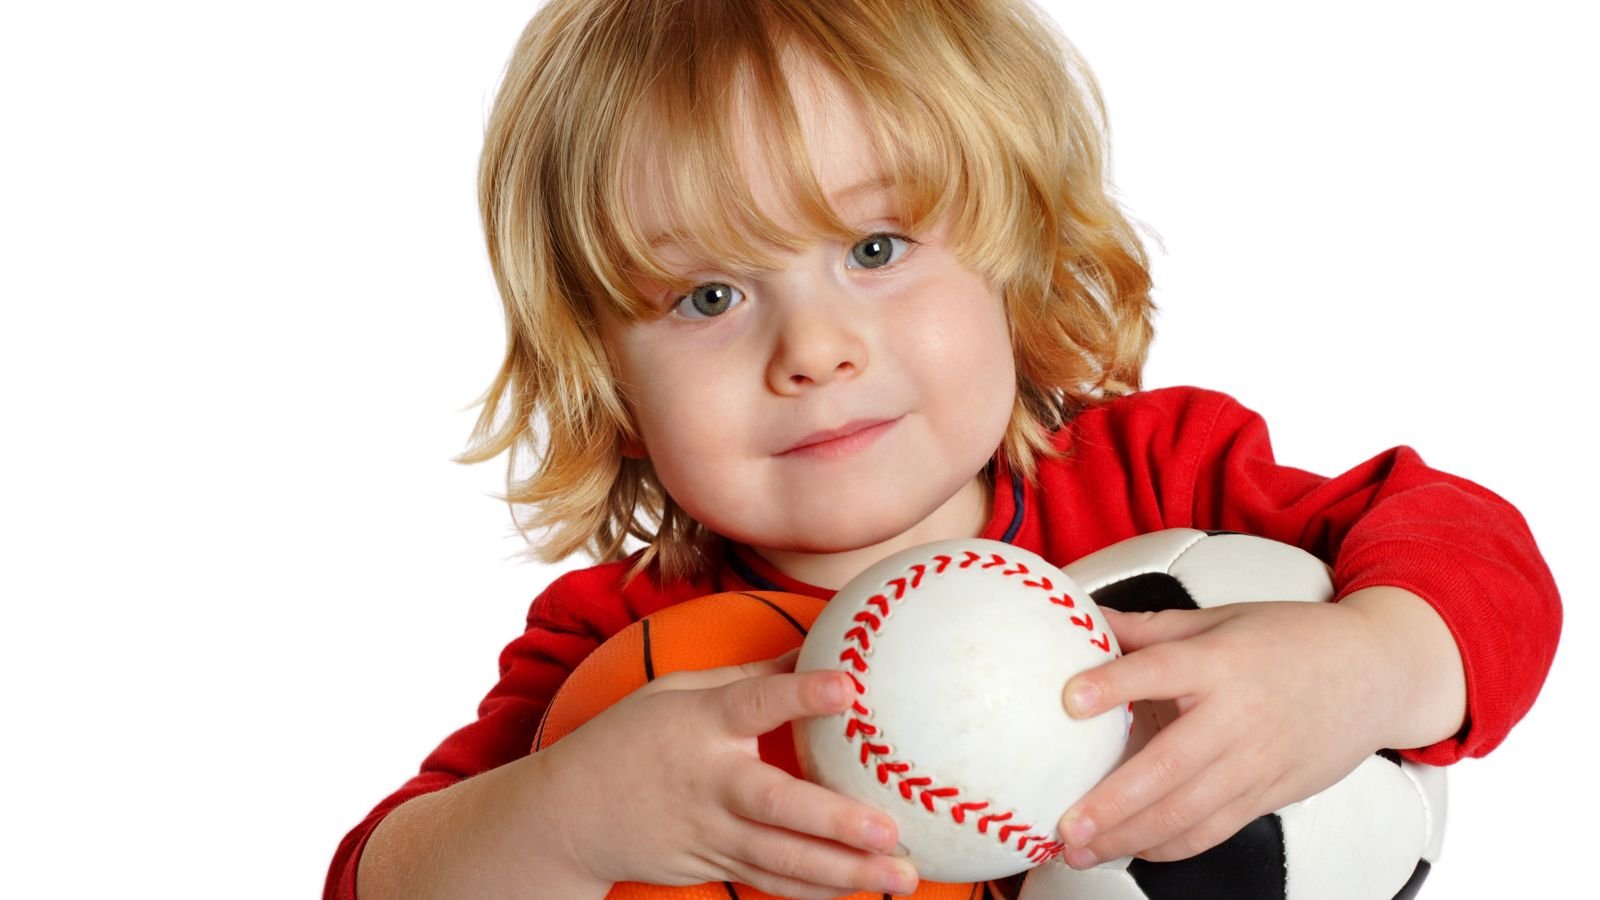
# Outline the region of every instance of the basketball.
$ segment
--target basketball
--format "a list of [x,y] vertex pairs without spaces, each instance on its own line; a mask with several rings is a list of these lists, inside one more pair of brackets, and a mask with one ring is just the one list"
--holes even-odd
[[[761,591],[714,594],[671,606],[635,622],[603,643],[572,672],[553,698],[536,733],[533,752],[553,744],[603,710],[656,677],[675,671],[708,669],[771,659],[800,646],[826,601],[795,594]],[[613,885],[607,900],[782,900],[743,884],[723,883],[674,887],[625,882]],[[801,778],[790,725],[786,724],[758,739],[761,759]],[[923,882],[911,896],[923,900],[978,900],[982,895],[981,885]],[[882,893],[849,894],[849,900],[880,900]]]

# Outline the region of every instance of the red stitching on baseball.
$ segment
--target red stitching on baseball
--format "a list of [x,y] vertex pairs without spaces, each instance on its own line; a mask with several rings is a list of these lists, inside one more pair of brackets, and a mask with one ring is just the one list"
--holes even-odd
[[966,812],[981,810],[987,808],[990,804],[986,801],[978,802],[964,802],[953,805],[950,811],[953,819],[958,824],[964,823]]
[[1064,843],[1057,841],[1052,841],[1035,846],[1029,853],[1030,862],[1042,863],[1054,858],[1062,853],[1066,848]]
[[879,782],[887,784],[889,773],[899,774],[910,769],[910,764],[901,762],[888,762],[886,763],[879,763],[877,769],[877,775]]
[[992,814],[981,817],[978,823],[978,830],[980,834],[986,834],[988,826],[991,822],[1002,822],[1008,820],[1014,816],[1013,811],[1008,811],[998,814]]
[[902,798],[908,800],[912,799],[913,788],[919,787],[931,784],[933,780],[929,777],[923,776],[918,777],[902,779],[898,786]]
[[[880,736],[878,727],[870,722],[871,711],[858,701],[852,707],[855,715],[847,719],[844,735],[847,741],[860,737],[860,763],[871,770],[876,757],[876,776],[880,784],[889,785],[891,776],[898,776],[896,787],[904,800],[920,803],[928,812],[937,814],[935,800],[945,800],[950,817],[958,825],[964,824],[968,813],[989,809],[989,801],[962,801],[959,787],[935,785],[930,776],[907,777],[911,763],[893,759],[894,750],[888,743],[875,743],[867,738]],[[856,672],[866,674],[870,669],[862,653],[870,649],[868,631],[879,633],[890,613],[891,599],[883,593],[872,595],[863,602],[879,611],[877,615],[865,610],[858,611],[851,620],[861,624],[847,632],[844,639],[860,644],[860,650],[848,646],[839,658]],[[1031,833],[1033,826],[1024,824],[1002,825],[996,830],[999,843],[1006,846],[1014,833],[1023,832],[1014,845],[1017,851],[1025,853],[1031,862],[1040,863],[1065,851],[1065,844],[1047,834]],[[903,576],[888,580],[884,587],[893,589],[895,601],[901,601],[913,590],[920,587],[928,566],[917,562],[908,568],[909,578]],[[1076,603],[1068,592],[1049,597],[1055,587],[1048,577],[1040,575],[1037,580],[1025,579],[1023,586],[1043,590],[1050,604],[1076,610]],[[976,825],[979,833],[987,835],[990,823],[1003,823],[1014,818],[1014,810],[979,815]],[[1070,622],[1093,633],[1096,629],[1090,614],[1069,616]],[[1091,645],[1110,655],[1110,636],[1104,632],[1088,640]],[[955,559],[949,555],[934,555],[934,574],[942,574]],[[965,569],[984,558],[982,554],[967,550],[957,567]],[[1001,572],[1005,577],[1031,574],[1026,564],[1016,561],[1013,568]],[[981,568],[1014,565],[999,555],[992,553]],[[847,669],[859,696],[867,691],[863,681]]]
[[936,797],[941,799],[959,794],[959,789],[951,787],[945,787],[926,790],[921,792],[921,801],[925,808],[930,812],[935,812],[933,801]]
[[[998,836],[999,842],[1003,844],[1008,842],[1012,833],[1019,831],[1026,833],[1031,830],[1033,826],[1026,824],[1021,825],[1004,825],[1000,828]],[[1018,850],[1022,849],[1020,840]]]
[[847,724],[846,731],[846,735],[847,739],[853,737],[858,733],[869,735],[876,735],[878,731],[877,727],[871,724],[864,722],[857,718],[851,718]]

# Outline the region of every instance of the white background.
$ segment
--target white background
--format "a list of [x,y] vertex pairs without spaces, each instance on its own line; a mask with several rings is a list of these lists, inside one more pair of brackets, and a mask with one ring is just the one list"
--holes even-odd
[[[502,323],[475,221],[474,166],[489,102],[531,3],[168,3],[9,4],[0,16],[0,422],[0,574],[6,841],[0,896],[290,897],[315,895],[337,840],[449,731],[469,720],[531,598],[557,571],[518,563],[496,464],[454,465],[500,355]],[[1083,4],[1055,5],[1103,84],[1115,136],[1115,177],[1129,210],[1152,228],[1161,317],[1147,382],[1225,389],[1267,416],[1282,461],[1333,473],[1398,442],[1509,497],[1531,521],[1568,603],[1564,641],[1540,704],[1492,757],[1456,766],[1446,853],[1424,897],[1564,896],[1591,866],[1596,617],[1587,511],[1593,509],[1595,258],[1594,24],[1583,4]]]

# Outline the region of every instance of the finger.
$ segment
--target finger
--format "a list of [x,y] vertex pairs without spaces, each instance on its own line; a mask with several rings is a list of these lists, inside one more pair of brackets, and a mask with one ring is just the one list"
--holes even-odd
[[812,672],[771,674],[734,681],[721,687],[708,697],[731,734],[754,737],[767,732],[787,722],[806,717],[836,713],[848,708],[857,695],[848,674],[836,671],[812,671]]
[[887,814],[806,780],[796,778],[773,766],[754,761],[739,772],[730,787],[728,808],[746,819],[877,853],[886,853],[895,849],[898,841],[896,822]]
[[1190,694],[1202,686],[1208,666],[1208,658],[1181,643],[1165,642],[1152,645],[1079,673],[1068,680],[1063,690],[1063,703],[1068,713],[1076,718],[1090,717],[1133,701],[1157,699],[1174,699]]
[[1189,781],[1221,757],[1225,748],[1215,742],[1199,740],[1189,733],[1206,734],[1205,726],[1185,727],[1187,719],[1181,720],[1156,734],[1145,747],[1107,776],[1064,814],[1059,824],[1062,837],[1072,848],[1086,847],[1099,836],[1111,833],[1129,819]]
[[731,847],[733,855],[728,867],[745,883],[778,896],[799,896],[786,890],[785,885],[821,886],[834,892],[822,894],[827,897],[862,892],[910,893],[917,885],[917,874],[911,863],[903,859],[846,848],[838,844],[755,822],[743,822]]
[[801,648],[795,648],[779,656],[747,663],[697,670],[685,670],[669,673],[659,677],[646,686],[662,690],[705,689],[720,687],[743,679],[792,672]]
[[1136,612],[1123,612],[1106,608],[1102,609],[1121,649],[1126,653],[1163,642],[1184,639],[1214,627],[1218,620],[1231,614],[1226,606],[1207,609],[1176,609]]
[[1153,862],[1168,862],[1188,858],[1210,849],[1228,840],[1271,809],[1261,809],[1261,802],[1252,795],[1238,797],[1212,815],[1181,834],[1156,846],[1137,852],[1140,857]]
[[1182,854],[1171,858],[1185,858],[1209,848],[1231,836],[1243,822],[1235,823],[1231,830],[1218,832],[1232,819],[1218,817],[1222,811],[1230,809],[1244,797],[1251,786],[1231,768],[1224,764],[1210,766],[1130,817],[1120,825],[1105,829],[1088,847],[1091,857],[1072,856],[1070,863],[1092,865],[1099,861],[1138,854],[1142,856],[1153,849],[1165,847],[1165,852]]

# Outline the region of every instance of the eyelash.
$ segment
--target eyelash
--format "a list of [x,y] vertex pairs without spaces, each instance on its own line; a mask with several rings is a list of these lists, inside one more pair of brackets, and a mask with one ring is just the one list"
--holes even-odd
[[[887,231],[877,231],[869,234],[852,244],[847,252],[847,259],[853,254],[853,250],[863,242],[876,238],[887,238],[900,241],[907,245],[906,249],[890,262],[884,265],[868,269],[858,266],[852,267],[847,264],[847,268],[861,269],[865,271],[880,271],[898,267],[920,242],[900,233]],[[697,289],[711,285],[721,285],[735,291],[739,289],[723,282],[709,281],[694,285],[688,293],[670,299],[669,314],[694,321],[704,321],[725,315],[727,311],[714,315],[688,315],[683,312],[686,303],[690,303]],[[730,304],[729,310],[743,302],[742,298],[738,303]]]

